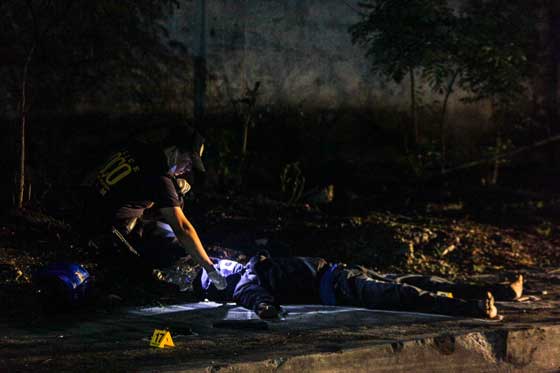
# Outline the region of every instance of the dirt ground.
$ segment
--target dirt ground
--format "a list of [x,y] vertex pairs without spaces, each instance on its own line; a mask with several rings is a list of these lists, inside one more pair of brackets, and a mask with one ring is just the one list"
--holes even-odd
[[[123,309],[118,312],[104,312],[97,307],[96,312],[61,315],[47,319],[0,321],[2,333],[0,344],[0,371],[25,372],[73,371],[78,367],[83,371],[183,371],[187,372],[214,371],[274,371],[285,363],[284,371],[292,371],[289,361],[303,359],[302,371],[312,371],[317,359],[325,358],[330,371],[373,371],[374,367],[363,369],[365,359],[351,355],[362,348],[370,359],[384,359],[393,371],[461,371],[467,366],[473,371],[551,371],[540,368],[558,363],[560,310],[560,273],[528,271],[527,299],[520,302],[500,302],[498,306],[505,317],[503,321],[490,321],[477,319],[355,309],[351,312],[294,315],[291,309],[285,320],[247,324],[238,323],[218,327],[216,322],[230,314],[233,304],[195,311],[162,313],[140,316]],[[173,334],[175,348],[159,350],[147,345],[153,328],[168,329]],[[338,368],[330,365],[345,357],[348,361]],[[496,276],[484,275],[480,280],[495,280]],[[406,352],[409,347],[417,351]]]
[[[266,249],[273,255],[321,256],[335,262],[358,263],[386,272],[417,272],[437,274],[457,279],[470,279],[478,282],[506,280],[521,272],[527,277],[527,294],[542,298],[549,286],[556,291],[559,285],[550,279],[557,279],[560,262],[560,223],[557,197],[507,191],[479,191],[475,193],[448,195],[445,199],[422,196],[409,196],[406,204],[383,200],[383,196],[336,199],[330,203],[304,202],[289,204],[261,196],[240,196],[212,194],[193,194],[187,202],[186,213],[197,229],[210,255],[231,257],[243,260],[260,250]],[[129,271],[136,266],[116,254],[114,262],[101,261],[96,250],[87,245],[87,239],[77,234],[76,222],[37,210],[5,212],[0,222],[0,323],[15,327],[24,325],[32,331],[110,316],[124,307],[184,303],[190,301],[189,296],[178,292],[176,287],[159,282],[142,271]],[[45,313],[32,283],[33,273],[38,267],[53,262],[74,262],[83,264],[93,276],[93,296],[79,310],[63,310],[55,315]],[[75,357],[71,354],[58,362],[69,368],[77,364],[95,367],[101,356],[115,356],[115,360],[102,359],[108,367],[124,367],[136,360],[147,366],[162,362],[160,355],[152,362],[150,354],[134,357],[134,348],[123,355],[116,349],[113,355],[107,355],[110,347],[100,344],[98,350]],[[290,343],[289,347],[309,345],[309,338],[315,340],[317,334],[298,332],[265,336],[261,333],[248,335],[244,340],[243,350],[255,352],[253,358],[258,357],[263,345]],[[514,305],[505,305],[500,310],[510,321],[519,324],[559,320],[556,311],[527,308],[520,310]],[[321,347],[348,334],[353,343],[383,337],[384,330],[350,329],[322,332]],[[201,364],[205,357],[212,360],[217,347],[210,336],[188,344],[188,353],[195,353]],[[16,361],[47,370],[53,364],[48,356],[41,361],[31,362],[13,352]],[[420,334],[438,333],[434,324],[424,324]],[[3,351],[19,351],[19,341],[6,344]],[[170,355],[163,361],[171,364],[178,360],[177,355]],[[217,350],[229,357],[228,346]]]
[[[414,272],[437,274],[460,279],[482,274],[497,275],[503,280],[519,273],[547,268],[557,268],[560,264],[560,197],[501,190],[479,190],[466,193],[446,194],[446,199],[414,195],[408,197],[408,206],[396,201],[383,201],[383,196],[340,198],[328,203],[302,201],[296,204],[289,204],[260,196],[231,196],[215,194],[195,194],[187,201],[186,214],[196,227],[210,255],[235,257],[241,260],[264,248],[274,255],[322,256],[333,262],[359,263],[386,272]],[[177,293],[174,288],[143,277],[141,282],[137,277],[124,274],[127,263],[107,265],[100,261],[96,251],[87,245],[87,239],[77,234],[76,223],[69,219],[64,220],[36,210],[9,211],[0,218],[0,301],[3,305],[2,317],[8,319],[26,314],[34,300],[34,290],[31,283],[33,272],[42,265],[53,262],[75,262],[83,264],[93,274],[97,297],[91,307],[112,307],[116,305],[155,304],[173,301]],[[445,195],[434,190],[430,195]]]

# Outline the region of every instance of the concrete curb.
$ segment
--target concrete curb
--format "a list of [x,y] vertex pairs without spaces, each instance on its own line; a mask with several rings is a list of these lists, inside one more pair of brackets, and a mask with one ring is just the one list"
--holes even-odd
[[162,372],[217,372],[222,373],[283,372],[388,372],[393,373],[410,372],[560,372],[560,324],[523,329],[508,330],[502,329],[485,332],[476,332],[459,335],[442,335],[428,338],[380,344],[351,349],[345,349],[335,352],[270,358],[266,360],[240,363],[234,363],[230,365],[214,365],[184,368],[178,367],[158,368]]

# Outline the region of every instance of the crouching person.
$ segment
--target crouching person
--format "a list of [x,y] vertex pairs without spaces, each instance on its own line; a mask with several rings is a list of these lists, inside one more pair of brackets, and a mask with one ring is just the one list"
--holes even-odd
[[[212,260],[208,256],[194,227],[184,214],[182,196],[188,183],[178,177],[185,174],[189,174],[195,169],[205,172],[201,158],[204,147],[204,139],[197,131],[187,126],[177,126],[169,129],[162,141],[151,143],[132,142],[125,145],[92,173],[91,191],[84,216],[86,234],[96,237],[106,251],[110,262],[115,255],[114,246],[123,247],[139,256],[142,262],[158,268],[172,266],[178,259],[189,256],[205,269],[218,288],[225,288],[225,279],[214,269]],[[153,209],[165,225],[170,228],[172,234],[144,234],[142,226],[145,219],[144,213]]]

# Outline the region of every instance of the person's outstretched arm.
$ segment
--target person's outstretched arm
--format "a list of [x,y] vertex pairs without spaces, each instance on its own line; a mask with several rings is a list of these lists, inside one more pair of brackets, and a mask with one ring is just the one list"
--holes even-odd
[[174,233],[181,244],[185,249],[193,258],[196,262],[200,264],[207,272],[217,288],[221,290],[226,287],[227,284],[225,280],[215,269],[212,261],[207,254],[201,242],[195,229],[186,217],[180,207],[171,207],[167,208],[161,208],[160,211],[165,222],[170,225]]

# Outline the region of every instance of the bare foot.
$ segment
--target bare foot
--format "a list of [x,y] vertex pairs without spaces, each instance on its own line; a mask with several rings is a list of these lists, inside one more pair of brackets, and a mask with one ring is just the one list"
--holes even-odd
[[514,291],[515,295],[514,301],[522,297],[523,293],[523,285],[524,281],[523,276],[519,274],[514,282],[513,282],[509,285],[512,290]]
[[486,298],[479,301],[478,302],[478,308],[481,313],[485,318],[494,319],[500,319],[502,318],[498,315],[498,311],[494,303],[494,299],[493,295],[489,292],[487,292],[487,296]]

